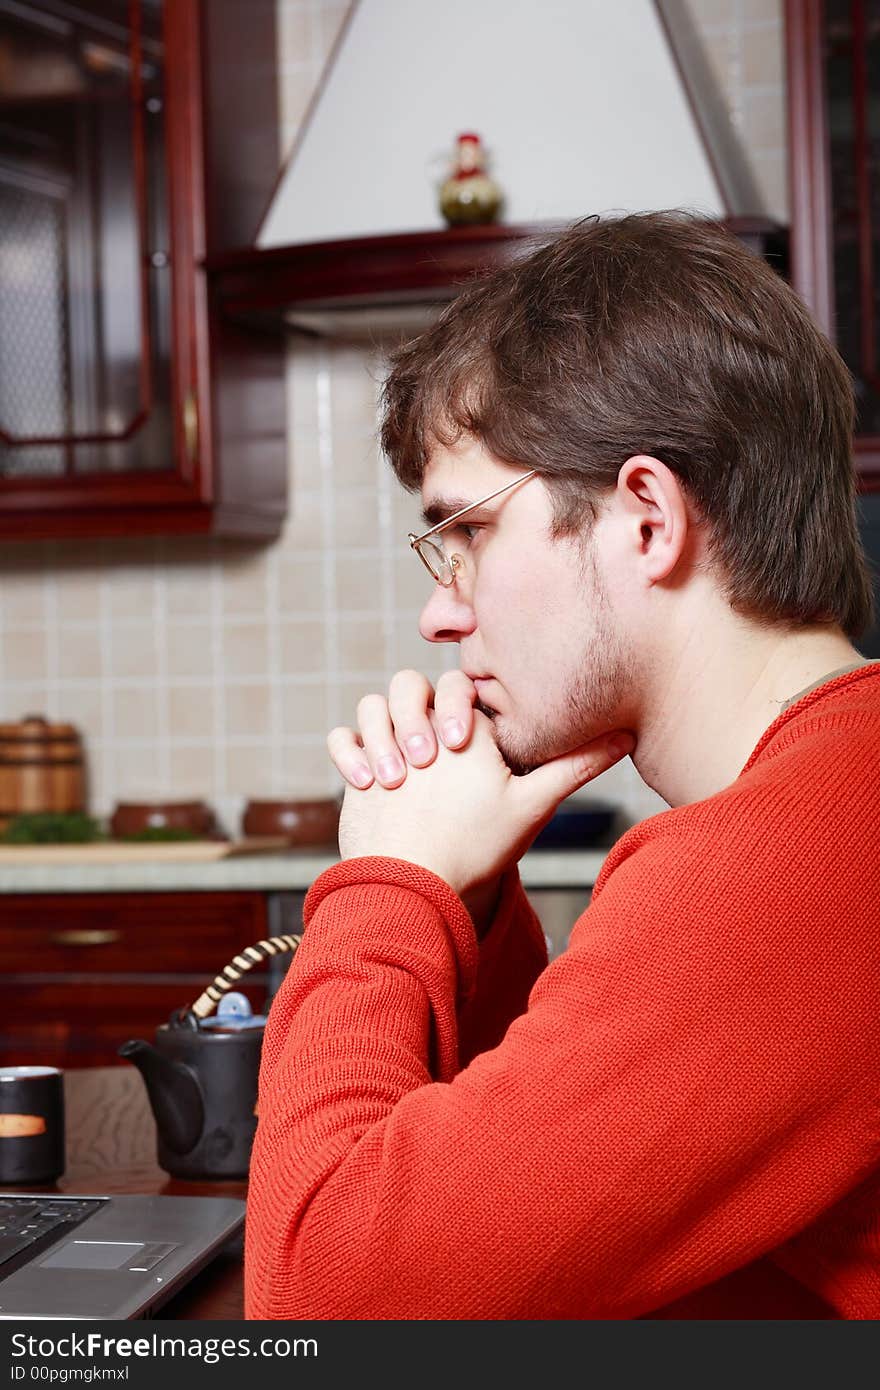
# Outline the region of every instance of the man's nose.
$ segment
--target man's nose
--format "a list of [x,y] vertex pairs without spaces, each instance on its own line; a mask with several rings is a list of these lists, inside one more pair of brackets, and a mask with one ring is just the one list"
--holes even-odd
[[419,632],[424,639],[431,642],[457,642],[474,631],[477,625],[476,618],[472,606],[462,596],[459,583],[446,587],[436,584],[421,613],[419,624]]

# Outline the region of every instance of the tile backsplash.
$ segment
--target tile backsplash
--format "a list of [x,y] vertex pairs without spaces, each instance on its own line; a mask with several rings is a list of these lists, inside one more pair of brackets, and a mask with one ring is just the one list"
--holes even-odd
[[[455,662],[457,648],[425,644],[417,633],[417,617],[430,583],[404,540],[418,518],[418,502],[402,492],[376,447],[376,404],[383,363],[378,352],[292,339],[288,367],[290,511],[282,536],[270,546],[176,538],[31,543],[8,547],[0,565],[0,720],[15,720],[32,711],[76,724],[85,739],[92,813],[106,816],[118,799],[206,797],[229,832],[237,833],[245,798],[332,795],[341,785],[325,751],[325,734],[335,723],[352,723],[358,698],[369,689],[384,689],[394,670],[415,665],[433,679]],[[725,0],[690,0],[736,124],[754,155],[755,172],[772,214],[785,218],[780,4]],[[321,0],[279,0],[281,27],[282,131],[289,146],[348,5]],[[587,794],[617,801],[631,822],[665,807],[626,762],[593,783]]]

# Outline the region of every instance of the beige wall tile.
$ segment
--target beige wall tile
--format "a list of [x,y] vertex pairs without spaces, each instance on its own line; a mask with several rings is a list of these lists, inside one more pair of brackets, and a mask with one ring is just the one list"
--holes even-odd
[[141,801],[146,800],[162,800],[170,798],[170,789],[161,774],[154,747],[141,747],[130,744],[122,748],[118,747],[107,751],[108,774],[113,791],[112,795],[113,803],[123,800]]
[[204,550],[200,555],[186,561],[169,557],[163,570],[165,610],[169,617],[193,617],[210,614],[212,606],[212,574],[210,562],[210,552]]
[[214,739],[215,690],[211,684],[204,683],[193,686],[172,686],[168,693],[168,708],[169,732],[172,739],[183,739],[189,737],[207,738]]
[[143,618],[150,615],[153,611],[155,601],[154,578],[152,570],[110,570],[107,577],[106,596],[107,606],[113,620],[132,618]]
[[325,748],[316,746],[283,748],[281,758],[281,795],[295,799],[305,799],[313,797],[336,796],[342,787],[342,780],[331,761]]
[[29,573],[22,575],[0,575],[0,608],[3,624],[7,629],[25,625],[32,625],[46,622],[45,590],[42,573]]
[[225,721],[227,736],[260,736],[268,739],[270,732],[270,692],[267,682],[239,686],[230,684],[225,691]]
[[426,528],[421,514],[422,501],[420,492],[408,493],[394,478],[391,484],[392,524],[396,535],[404,539],[409,530],[419,534]]
[[386,647],[383,624],[381,615],[366,615],[355,617],[340,617],[339,622],[339,658],[342,675],[362,671],[384,671],[386,664]]
[[[170,753],[170,788],[176,800],[203,799],[212,805],[212,791],[214,784],[214,748],[195,745],[180,744],[172,746]],[[228,831],[231,827],[221,827]]]
[[211,629],[207,625],[190,623],[176,623],[170,620],[166,629],[166,656],[169,678],[185,676],[207,677],[213,675],[213,641]]
[[350,425],[340,431],[334,428],[333,441],[333,461],[335,488],[341,489],[349,485],[376,485],[379,471],[376,439],[371,435],[369,423],[365,418],[363,426],[359,431],[353,431]]
[[324,528],[324,515],[322,509],[320,491],[301,489],[292,491],[289,501],[289,513],[285,523],[280,545],[287,554],[315,553],[322,551]]
[[156,632],[152,622],[118,622],[113,627],[109,658],[109,675],[118,678],[131,677],[154,678],[157,667],[157,647]]
[[381,604],[380,572],[381,552],[373,550],[354,555],[350,553],[342,554],[337,557],[335,568],[337,608],[341,611],[377,611]]
[[58,627],[58,675],[63,678],[100,678],[102,669],[100,632],[97,627],[66,624]]
[[310,685],[286,683],[282,688],[280,697],[282,732],[285,737],[313,736],[325,738],[333,724],[330,708],[330,691],[324,684]]
[[320,349],[301,340],[291,339],[288,348],[286,360],[286,372],[288,415],[288,426],[291,432],[303,430],[316,431],[318,421],[317,375]]
[[266,672],[268,665],[268,632],[264,622],[242,623],[227,622],[224,627],[223,638],[223,668],[225,677],[254,677]]
[[326,642],[323,622],[293,621],[282,621],[279,625],[279,650],[280,670],[283,675],[311,674],[324,671],[326,658]]
[[270,799],[275,793],[276,783],[277,760],[271,748],[267,745],[250,747],[231,746],[226,749],[226,789],[228,793],[249,798]]
[[335,528],[336,547],[341,550],[347,547],[375,547],[381,543],[380,531],[379,494],[376,488],[352,487],[344,489],[337,489],[334,496]]
[[112,698],[114,735],[117,739],[131,737],[139,739],[147,738],[156,739],[158,732],[158,714],[156,692],[153,688],[141,689],[115,689]]
[[57,602],[59,619],[63,622],[69,620],[98,622],[101,614],[101,570],[84,568],[80,570],[67,569],[58,574],[57,581]]
[[423,672],[432,680],[444,670],[458,666],[458,644],[436,644],[425,641],[419,634],[416,615],[401,614],[396,618],[392,635],[391,655],[394,670],[405,669],[415,669]]
[[405,608],[410,610],[419,609],[430,597],[433,587],[433,581],[419,559],[405,541],[399,554],[395,555],[393,571],[394,597],[394,609],[395,613]]
[[290,465],[289,474],[291,488],[295,492],[320,490],[322,483],[322,472],[320,438],[316,425],[315,424],[290,430],[288,444]]
[[61,722],[69,722],[77,728],[85,745],[88,757],[88,747],[103,737],[103,692],[98,682],[85,687],[68,687],[60,691],[55,695],[47,712],[48,717]]
[[387,695],[387,682],[370,679],[367,675],[350,679],[342,679],[337,686],[338,721],[341,726],[357,729],[357,711],[360,700],[368,694]]
[[380,385],[376,368],[370,356],[358,348],[332,346],[330,352],[332,417],[334,432],[343,433],[349,428],[374,428]]
[[9,631],[2,635],[2,667],[5,679],[16,681],[40,681],[46,678],[48,666],[46,636],[42,630]]
[[279,608],[282,613],[296,613],[319,614],[323,612],[325,601],[323,582],[323,558],[319,555],[303,557],[286,553],[280,558],[278,575],[279,593]]
[[224,566],[221,589],[223,614],[252,614],[264,616],[267,611],[269,562],[268,553],[262,551],[257,554],[247,554]]

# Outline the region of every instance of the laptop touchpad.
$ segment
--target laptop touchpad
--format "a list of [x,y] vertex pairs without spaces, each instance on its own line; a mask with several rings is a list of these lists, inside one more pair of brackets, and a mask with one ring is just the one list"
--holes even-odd
[[143,1243],[71,1240],[39,1262],[40,1267],[78,1269],[112,1270],[131,1264],[133,1256],[143,1249]]

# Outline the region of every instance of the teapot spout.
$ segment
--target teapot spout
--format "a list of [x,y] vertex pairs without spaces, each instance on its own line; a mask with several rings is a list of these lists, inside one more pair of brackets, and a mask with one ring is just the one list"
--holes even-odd
[[169,1149],[178,1154],[186,1154],[194,1148],[202,1133],[204,1122],[204,1108],[201,1090],[196,1077],[185,1064],[167,1059],[153,1045],[141,1040],[128,1040],[118,1050],[118,1055],[132,1062],[142,1073],[161,1140]]

